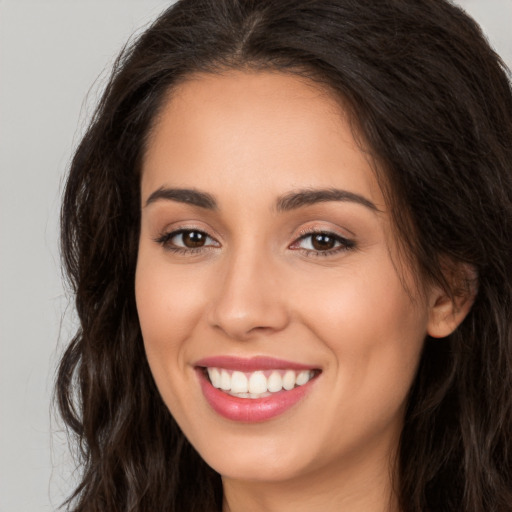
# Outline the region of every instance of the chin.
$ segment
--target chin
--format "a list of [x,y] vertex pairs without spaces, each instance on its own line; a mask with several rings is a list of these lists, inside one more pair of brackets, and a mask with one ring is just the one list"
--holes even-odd
[[295,431],[295,435],[290,435],[288,426],[285,430],[281,425],[271,425],[278,422],[269,422],[264,425],[233,425],[228,428],[215,429],[209,428],[208,433],[196,431],[196,435],[189,431],[189,439],[204,461],[223,477],[232,479],[252,481],[272,481],[276,482],[289,480],[302,473],[310,464],[312,457],[307,457],[312,442]]
[[243,481],[264,482],[273,482],[277,483],[292,480],[308,470],[303,465],[305,461],[299,460],[295,456],[290,458],[281,452],[273,453],[267,456],[262,456],[261,452],[257,448],[241,452],[235,454],[232,450],[227,456],[215,456],[204,458],[208,464],[224,478]]

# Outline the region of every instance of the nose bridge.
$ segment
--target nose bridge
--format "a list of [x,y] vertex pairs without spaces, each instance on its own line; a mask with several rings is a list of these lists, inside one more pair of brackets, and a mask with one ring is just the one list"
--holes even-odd
[[277,331],[283,329],[288,320],[286,308],[277,284],[277,262],[271,253],[253,240],[245,244],[241,243],[226,254],[223,263],[224,267],[220,277],[220,286],[212,304],[210,322],[216,327],[224,331],[229,337],[242,340],[247,338],[256,333]]

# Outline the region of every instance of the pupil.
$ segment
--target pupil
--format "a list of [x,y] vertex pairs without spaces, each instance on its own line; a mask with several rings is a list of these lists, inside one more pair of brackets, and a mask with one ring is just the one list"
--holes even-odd
[[205,242],[205,238],[204,234],[196,231],[191,231],[183,233],[183,241],[184,245],[190,248],[195,248],[203,246]]
[[335,240],[331,236],[323,234],[318,234],[313,237],[312,244],[315,249],[320,251],[324,250],[328,250],[333,248],[335,244]]

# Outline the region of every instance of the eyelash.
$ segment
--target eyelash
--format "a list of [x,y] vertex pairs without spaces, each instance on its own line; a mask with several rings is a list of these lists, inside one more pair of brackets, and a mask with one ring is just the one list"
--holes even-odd
[[290,245],[291,248],[302,241],[314,236],[324,236],[333,239],[335,243],[340,245],[331,249],[325,250],[305,249],[301,248],[293,249],[303,252],[306,256],[321,257],[326,257],[336,255],[342,252],[355,249],[356,245],[354,241],[346,238],[338,234],[325,230],[317,230],[313,229],[302,232],[297,240]]
[[[311,230],[300,233],[300,237],[289,246],[292,250],[297,250],[309,257],[326,257],[335,255],[341,252],[347,251],[355,249],[356,245],[354,241],[341,236],[335,233],[324,230]],[[215,240],[205,232],[199,229],[186,228],[182,228],[170,232],[164,233],[155,239],[154,241],[159,244],[165,249],[179,255],[193,255],[211,249],[213,245],[202,246],[195,248],[182,247],[171,244],[170,242],[174,237],[188,233],[195,233],[206,237],[208,239]],[[338,245],[331,249],[323,250],[307,249],[296,247],[300,242],[316,235],[324,236],[334,240]]]
[[159,235],[159,237],[155,239],[155,242],[160,244],[164,249],[179,255],[185,255],[196,254],[205,250],[209,250],[212,246],[203,246],[195,248],[182,247],[171,244],[171,239],[181,234],[182,235],[186,233],[196,233],[204,236],[208,239],[215,240],[207,234],[207,233],[199,229],[187,228],[182,228]]

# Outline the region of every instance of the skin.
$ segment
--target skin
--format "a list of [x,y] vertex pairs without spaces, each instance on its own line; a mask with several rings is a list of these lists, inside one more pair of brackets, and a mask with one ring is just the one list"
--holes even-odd
[[[392,492],[393,462],[403,421],[404,403],[416,371],[425,335],[446,336],[462,320],[466,309],[454,306],[442,291],[433,287],[419,294],[409,269],[397,264],[397,244],[384,198],[366,154],[357,145],[340,102],[314,84],[295,76],[281,73],[232,71],[216,75],[196,75],[172,91],[151,133],[143,165],[141,185],[141,229],[136,281],[136,300],[148,360],[161,396],[183,431],[207,463],[222,475],[225,496],[224,511],[397,511],[397,501]],[[306,398],[277,418],[254,424],[239,423],[221,417],[206,403],[193,363],[202,358],[219,355],[276,357],[322,369]],[[374,208],[355,201],[324,201],[283,211],[276,208],[277,199],[299,190],[334,188],[364,197]],[[163,197],[147,200],[160,187],[193,189],[209,194],[217,203],[215,210]],[[349,247],[337,241],[332,249],[313,251],[310,229],[349,239]],[[179,229],[198,230],[208,235],[203,246],[189,251],[182,236],[164,236]]]

